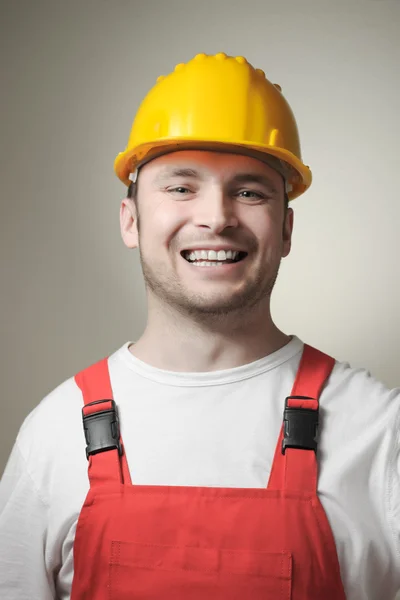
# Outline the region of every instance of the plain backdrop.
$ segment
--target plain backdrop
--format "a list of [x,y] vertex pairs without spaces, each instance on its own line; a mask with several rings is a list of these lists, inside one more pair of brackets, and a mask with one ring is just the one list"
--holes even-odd
[[273,315],[280,328],[351,364],[365,367],[391,387],[398,385],[400,316],[399,223],[400,0],[200,0],[36,0],[0,0],[1,198],[0,254],[1,258],[1,376],[0,473],[23,419],[49,391],[82,368],[140,336],[146,320],[145,294],[137,253],[126,250],[120,239],[118,213],[125,189],[113,173],[114,156],[125,148],[135,110],[155,79],[200,52],[244,55],[255,67],[262,68],[273,82],[280,84],[295,113],[301,136],[303,157],[314,173],[312,189],[294,202],[295,228],[292,254],[284,260],[273,298]]

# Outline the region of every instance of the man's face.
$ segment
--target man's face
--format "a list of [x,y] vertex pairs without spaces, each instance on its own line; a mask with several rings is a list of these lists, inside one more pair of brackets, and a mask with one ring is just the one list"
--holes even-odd
[[291,208],[285,213],[283,179],[277,172],[257,159],[240,155],[202,151],[179,151],[154,159],[139,171],[137,198],[141,229],[137,229],[137,209],[133,200],[124,200],[121,209],[121,226],[123,239],[128,247],[139,247],[141,262],[148,293],[160,303],[195,317],[218,316],[234,313],[245,313],[257,305],[269,303],[269,298],[276,279],[281,259],[289,253],[293,220]]

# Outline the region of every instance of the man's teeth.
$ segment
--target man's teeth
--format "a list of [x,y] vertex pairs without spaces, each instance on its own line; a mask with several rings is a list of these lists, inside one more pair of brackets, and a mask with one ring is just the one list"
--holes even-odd
[[200,261],[216,261],[235,260],[240,252],[236,251],[227,250],[229,251],[221,250],[217,251],[211,250],[198,250],[194,251],[186,252],[184,255],[187,260],[191,262]]

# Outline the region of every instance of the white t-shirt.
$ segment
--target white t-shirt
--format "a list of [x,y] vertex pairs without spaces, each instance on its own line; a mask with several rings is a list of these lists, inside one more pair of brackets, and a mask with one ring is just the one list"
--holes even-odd
[[[119,409],[122,433],[133,484],[263,488],[267,486],[274,452],[282,422],[285,397],[290,394],[304,344],[295,336],[284,348],[258,361],[232,369],[203,373],[176,373],[153,368],[132,356],[126,344],[110,357],[109,365],[114,397]],[[389,390],[366,372],[338,362],[321,396],[318,492],[334,533],[347,600],[393,600],[400,587],[400,503],[399,420],[400,390]],[[73,574],[72,548],[77,519],[88,488],[87,465],[81,416],[82,394],[71,378],[47,396],[26,419],[19,433],[0,487],[0,597],[9,600],[28,600],[69,599]]]

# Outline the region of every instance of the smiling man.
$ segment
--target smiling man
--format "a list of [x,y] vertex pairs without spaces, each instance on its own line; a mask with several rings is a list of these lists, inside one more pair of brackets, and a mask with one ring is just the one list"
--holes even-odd
[[339,362],[282,331],[274,323],[269,304],[281,261],[290,253],[294,217],[290,203],[311,185],[311,171],[302,163],[296,121],[280,89],[243,58],[201,54],[159,81],[145,98],[135,118],[127,147],[115,160],[116,173],[129,189],[120,209],[121,234],[127,247],[139,250],[147,294],[148,317],[143,336],[65,382],[39,404],[21,428],[1,484],[0,507],[0,596],[12,600],[30,598],[71,600],[189,600],[393,600],[400,587],[400,494],[398,425],[400,390],[389,390],[364,371]]
[[[283,177],[259,158],[221,152],[201,151],[174,151],[155,159],[143,167],[136,185],[131,183],[127,199],[122,202],[121,223],[124,241],[129,248],[139,247],[143,272],[147,287],[149,312],[148,325],[143,336],[131,349],[134,355],[157,366],[174,370],[206,371],[244,364],[260,358],[286,344],[290,339],[276,328],[271,318],[269,306],[271,292],[276,279],[281,258],[289,254],[294,211],[288,209]],[[170,334],[173,330],[175,338],[174,354],[170,350]],[[233,364],[229,340],[232,332],[235,359]],[[243,344],[236,345],[239,334]],[[194,336],[187,336],[191,329]]]

